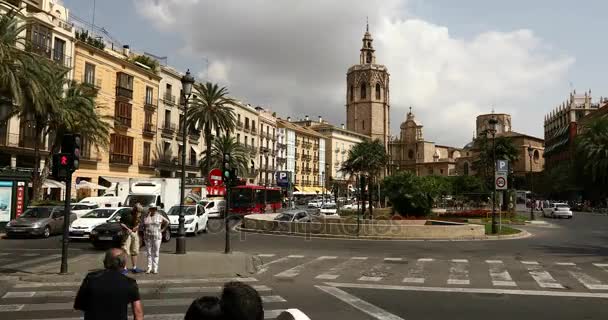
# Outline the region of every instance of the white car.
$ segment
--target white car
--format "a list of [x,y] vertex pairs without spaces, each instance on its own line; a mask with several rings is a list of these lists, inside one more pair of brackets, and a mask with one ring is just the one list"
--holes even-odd
[[321,215],[331,215],[336,216],[338,215],[337,211],[337,207],[335,203],[327,203],[323,205],[322,205],[319,211]]
[[69,239],[90,239],[90,233],[94,228],[115,218],[127,213],[131,213],[131,208],[125,207],[109,207],[105,208],[98,208],[92,210],[76,220],[70,225],[69,232]]
[[226,206],[226,201],[222,199],[204,199],[199,202],[204,208],[206,213],[207,213],[209,218],[218,218],[223,216]]
[[549,206],[550,207],[543,208],[543,216],[548,216],[554,218],[562,218],[560,217],[572,218],[573,214],[568,204],[564,203],[554,203]]
[[307,203],[307,207],[310,208],[320,208],[322,201],[319,199],[314,199],[316,200],[312,200]]
[[[357,210],[358,208],[361,209],[363,205],[363,203],[360,203],[358,207],[357,202],[349,204],[340,207],[341,209],[350,210]],[[365,202],[365,207],[366,211],[368,207],[368,203],[366,202]],[[372,208],[376,208],[373,206],[372,204]]]
[[80,203],[76,203],[72,204],[71,208],[71,212],[76,214],[78,218],[80,218],[87,213],[95,209],[99,208],[99,205],[95,203],[87,202],[78,202]]
[[[203,232],[207,232],[208,226],[208,219],[209,217],[202,205],[185,205],[183,208],[184,212],[184,216],[185,220],[184,225],[186,233],[189,234],[195,235],[202,231]],[[172,206],[167,213],[169,218],[171,231],[173,233],[178,233],[179,222],[180,206]]]

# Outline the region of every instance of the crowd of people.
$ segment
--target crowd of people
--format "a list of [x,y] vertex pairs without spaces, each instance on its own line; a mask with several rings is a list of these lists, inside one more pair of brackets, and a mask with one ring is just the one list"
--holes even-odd
[[[122,271],[126,269],[128,254],[123,248],[115,248],[107,251],[104,258],[104,270],[91,272],[84,279],[79,289],[74,302],[74,309],[84,311],[84,320],[105,320],[109,319],[128,320],[128,306],[131,306],[134,320],[140,320],[144,319],[143,305],[136,280],[127,276]],[[264,312],[262,300],[258,292],[252,287],[245,283],[236,281],[225,283],[220,297],[212,296],[206,296],[195,299],[189,307],[185,314],[184,320],[264,320]],[[282,313],[277,319],[284,320],[311,320],[297,309],[289,309]]]

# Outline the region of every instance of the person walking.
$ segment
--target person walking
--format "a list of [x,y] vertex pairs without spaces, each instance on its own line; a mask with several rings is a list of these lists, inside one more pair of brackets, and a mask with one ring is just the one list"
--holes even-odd
[[132,267],[131,271],[134,273],[139,273],[145,271],[138,268],[137,265],[137,259],[140,247],[140,241],[138,232],[140,227],[141,221],[141,216],[143,212],[143,208],[138,202],[132,209],[130,214],[123,214],[120,219],[121,225],[123,229],[127,235],[123,244],[123,250],[131,257]]
[[127,256],[126,252],[122,249],[118,248],[107,250],[104,260],[104,270],[92,272],[87,274],[80,287],[74,301],[74,309],[84,311],[84,320],[105,320],[109,319],[124,320],[128,319],[127,305],[131,304],[134,320],[143,320],[143,309],[136,280],[123,275],[121,271],[125,269]]
[[157,206],[150,206],[148,215],[144,218],[144,236],[146,247],[148,265],[147,268],[146,273],[151,273],[158,274],[159,253],[162,237],[162,235],[169,224],[167,219],[157,212]]

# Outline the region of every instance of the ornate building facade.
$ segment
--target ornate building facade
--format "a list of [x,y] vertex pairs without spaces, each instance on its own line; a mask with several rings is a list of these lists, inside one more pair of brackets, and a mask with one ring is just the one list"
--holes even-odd
[[359,64],[353,66],[348,69],[347,76],[346,105],[347,125],[347,129],[370,137],[374,140],[379,139],[387,147],[390,135],[390,110],[389,73],[385,66],[376,63],[375,50],[373,47],[373,39],[369,31],[369,25],[362,40],[363,44],[360,53],[360,59]]
[[390,172],[404,171],[409,171],[414,173],[419,176],[434,175],[440,175],[447,176],[456,174],[456,161],[461,155],[461,151],[459,148],[437,145],[433,142],[424,140],[423,131],[423,126],[415,120],[415,117],[410,108],[405,121],[400,125],[400,136],[390,141],[388,145],[391,160],[390,165]]

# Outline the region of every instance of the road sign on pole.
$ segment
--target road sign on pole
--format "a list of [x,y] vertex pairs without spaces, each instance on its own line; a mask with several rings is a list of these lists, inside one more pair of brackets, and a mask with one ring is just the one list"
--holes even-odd
[[509,169],[509,165],[508,160],[496,160],[496,164],[495,171],[498,172],[503,172],[508,173]]
[[496,172],[495,175],[495,189],[498,190],[506,190],[508,189],[507,184],[507,172]]

